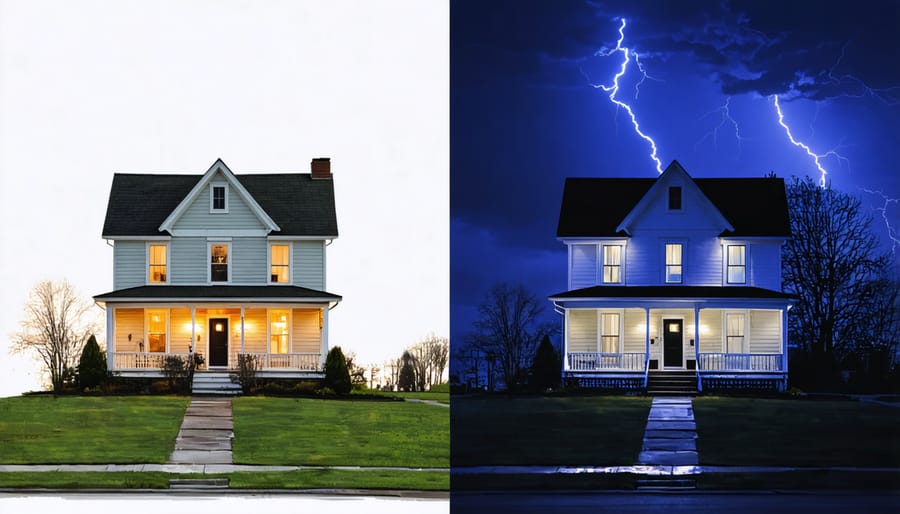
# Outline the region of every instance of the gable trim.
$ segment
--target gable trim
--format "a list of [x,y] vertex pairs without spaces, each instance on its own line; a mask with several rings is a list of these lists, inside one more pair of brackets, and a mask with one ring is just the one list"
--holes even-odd
[[159,227],[158,231],[166,231],[171,233],[175,224],[193,203],[204,189],[209,186],[213,176],[220,170],[230,188],[240,196],[269,232],[274,231],[280,231],[280,228],[253,198],[223,161],[219,158],[215,162],[185,197],[168,216]]

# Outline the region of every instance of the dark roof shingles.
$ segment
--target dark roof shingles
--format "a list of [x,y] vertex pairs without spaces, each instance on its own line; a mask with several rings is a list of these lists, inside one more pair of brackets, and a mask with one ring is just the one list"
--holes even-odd
[[140,286],[113,291],[95,296],[94,300],[123,299],[143,299],[152,300],[157,298],[176,299],[210,298],[214,299],[253,298],[280,299],[313,299],[325,301],[342,299],[339,295],[297,286],[276,285],[270,286],[236,286],[214,285],[210,286],[196,285],[155,285],[153,286]]
[[604,298],[729,298],[752,299],[790,299],[795,297],[785,293],[757,287],[738,286],[732,287],[710,286],[669,286],[595,286],[563,292],[549,296],[555,299]]

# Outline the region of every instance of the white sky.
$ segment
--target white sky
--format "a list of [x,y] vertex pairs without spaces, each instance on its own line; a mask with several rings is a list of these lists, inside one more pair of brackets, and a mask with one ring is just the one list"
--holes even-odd
[[382,362],[431,333],[449,337],[449,9],[446,1],[396,0],[364,1],[0,1],[0,323],[0,397],[40,387],[34,362],[7,354],[9,335],[16,331],[29,290],[40,280],[69,278],[86,298],[112,289],[112,250],[100,237],[113,172],[204,173],[219,156],[237,174],[252,172],[308,172],[312,157],[332,157],[340,237],[327,249],[327,290],[345,298],[331,314],[330,343],[356,353],[362,363]]

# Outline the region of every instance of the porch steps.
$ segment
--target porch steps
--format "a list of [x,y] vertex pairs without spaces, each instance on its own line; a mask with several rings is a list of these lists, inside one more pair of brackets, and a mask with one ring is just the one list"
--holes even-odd
[[691,370],[685,371],[652,371],[648,372],[647,393],[650,396],[691,396],[697,394],[697,377],[696,372]]
[[192,385],[192,395],[208,395],[235,396],[241,394],[241,388],[239,384],[232,383],[228,373],[216,372],[195,372]]

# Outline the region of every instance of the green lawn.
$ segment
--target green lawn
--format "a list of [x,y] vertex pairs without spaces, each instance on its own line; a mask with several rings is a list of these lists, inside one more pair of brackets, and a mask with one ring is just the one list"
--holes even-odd
[[698,434],[698,448],[700,463],[707,465],[843,466],[900,466],[900,439],[897,435],[897,428],[900,424],[900,408],[849,401],[815,401],[708,397],[694,399],[694,410]]
[[42,395],[8,398],[0,398],[0,464],[80,463],[165,463],[172,451],[189,398],[183,397],[149,396],[129,396],[93,397],[65,396],[57,397]]
[[651,401],[647,398],[612,396],[590,397],[480,397],[468,398],[454,397],[452,404],[452,462],[454,466],[497,465],[628,465],[636,463],[640,449]]
[[369,391],[365,391],[366,394],[373,394],[383,396],[389,396],[398,397],[406,399],[417,399],[430,400],[448,404],[450,403],[450,396],[449,392],[432,392],[428,391],[418,392],[393,392],[385,391],[371,390]]
[[233,405],[235,437],[233,451],[234,463],[246,464],[395,466],[410,467],[449,467],[449,409],[407,402],[350,401],[262,397],[235,398]]

